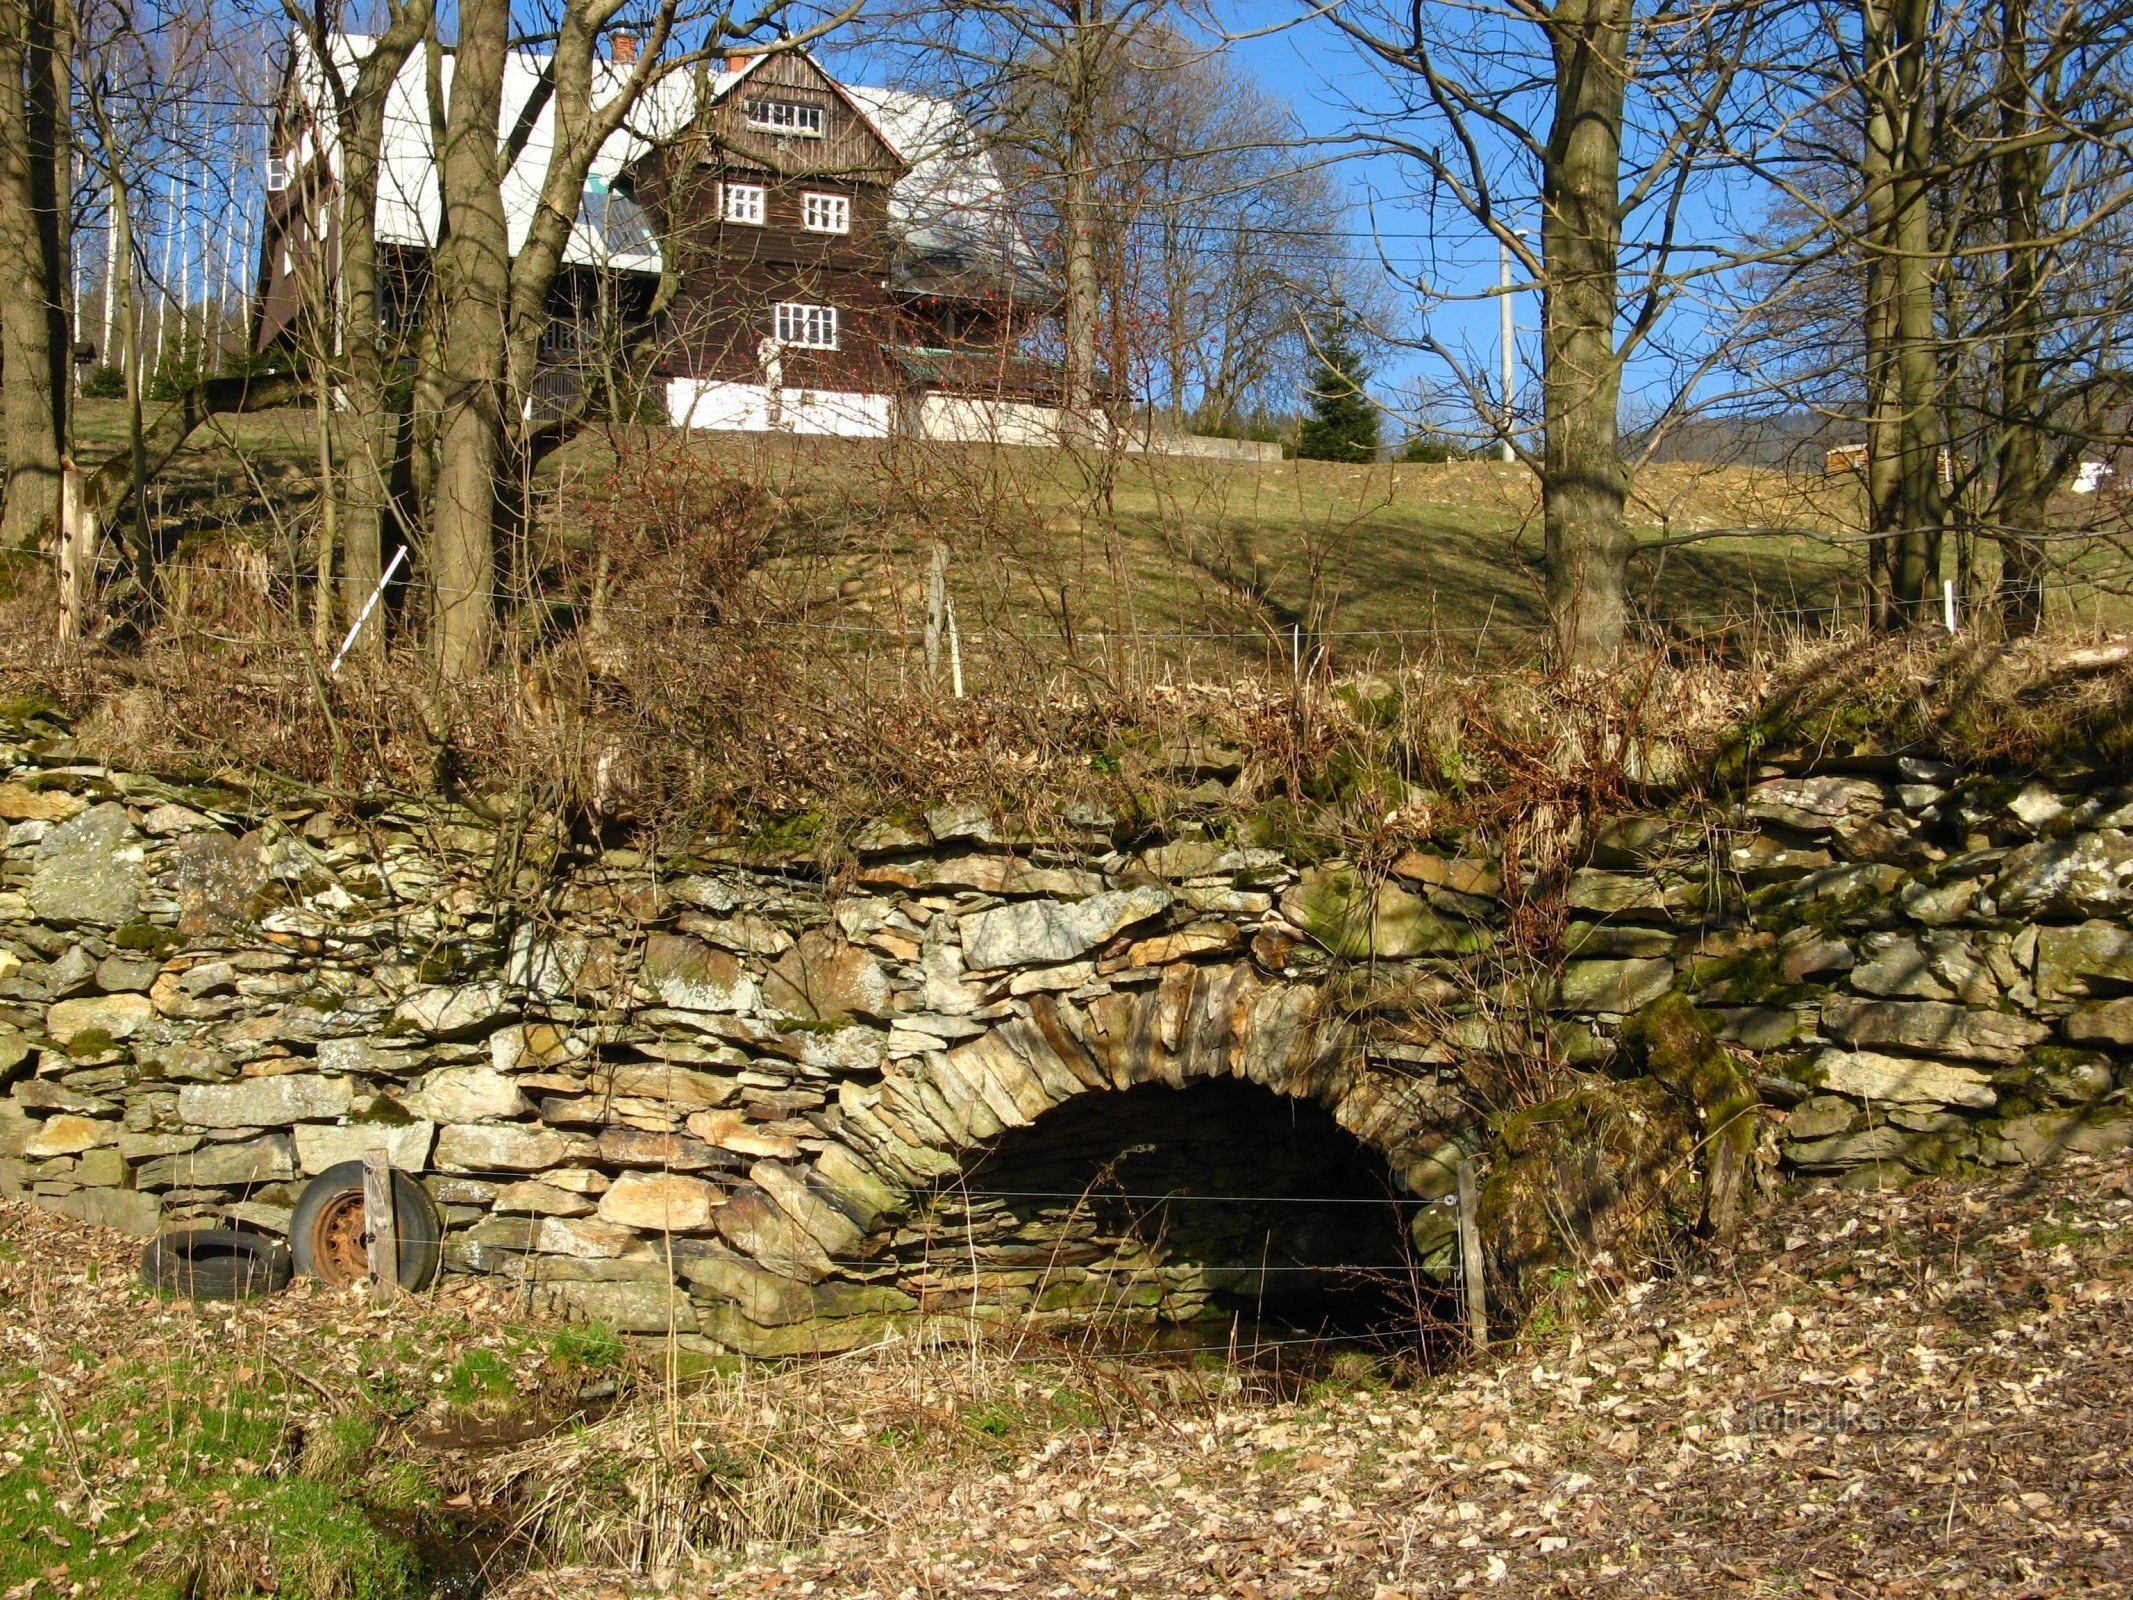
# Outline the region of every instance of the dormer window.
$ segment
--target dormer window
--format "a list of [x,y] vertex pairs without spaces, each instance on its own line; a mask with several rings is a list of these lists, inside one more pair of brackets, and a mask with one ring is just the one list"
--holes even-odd
[[746,123],[750,129],[785,136],[822,137],[824,133],[824,108],[821,104],[785,99],[760,98],[748,100],[745,105]]

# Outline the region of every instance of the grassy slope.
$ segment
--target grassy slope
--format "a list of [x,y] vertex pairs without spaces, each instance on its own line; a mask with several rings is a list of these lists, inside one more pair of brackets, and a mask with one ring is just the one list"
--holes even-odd
[[[955,551],[950,582],[973,664],[1001,650],[1219,676],[1279,658],[1296,628],[1331,635],[1323,641],[1343,664],[1441,654],[1455,660],[1524,661],[1538,645],[1540,524],[1534,482],[1525,469],[1484,462],[1347,467],[1306,461],[1258,466],[1132,457],[1118,464],[1115,525],[1087,511],[1086,475],[1057,452],[912,444],[630,432],[628,442],[714,461],[772,494],[786,535],[770,577],[784,617],[846,630],[824,637],[836,649],[881,650],[886,632],[912,637],[923,621],[926,555],[937,539]],[[1649,468],[1637,481],[1629,517],[1640,542],[1742,527],[1802,530],[1647,549],[1633,569],[1636,604],[1661,631],[1676,637],[1723,634],[1760,609],[1768,621],[1820,624],[1858,604],[1859,549],[1814,538],[1856,526],[1856,487],[1846,478],[1676,464]],[[292,411],[226,419],[181,457],[157,503],[175,531],[238,530],[279,550],[281,526],[252,489],[265,484],[283,517],[303,517],[317,470],[309,413]],[[595,430],[550,460],[544,479],[572,496],[598,495],[611,441]],[[117,402],[85,402],[79,420],[91,460],[122,440]],[[2057,614],[2093,615],[2095,595],[2053,595]],[[567,542],[580,521],[568,511],[550,524]],[[1977,584],[1993,581],[1989,554]]]

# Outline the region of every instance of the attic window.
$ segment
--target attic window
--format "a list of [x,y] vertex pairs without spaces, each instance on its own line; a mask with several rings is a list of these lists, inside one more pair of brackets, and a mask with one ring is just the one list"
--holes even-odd
[[746,121],[749,128],[789,136],[822,137],[824,132],[824,109],[820,104],[778,99],[750,99],[745,104]]

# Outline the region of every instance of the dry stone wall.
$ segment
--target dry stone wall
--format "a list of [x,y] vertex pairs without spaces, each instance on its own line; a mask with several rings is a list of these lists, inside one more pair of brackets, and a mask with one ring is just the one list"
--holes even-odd
[[[144,1233],[198,1219],[284,1229],[305,1178],[378,1146],[426,1183],[447,1221],[449,1269],[512,1276],[545,1308],[726,1349],[770,1353],[850,1346],[893,1320],[1127,1304],[1155,1319],[1203,1308],[1211,1279],[1053,1214],[959,1209],[956,1273],[937,1271],[925,1223],[974,1159],[1059,1107],[1152,1084],[1238,1081],[1321,1107],[1419,1202],[1447,1195],[1458,1157],[1490,1146],[1481,1104],[1507,1053],[1608,1071],[1620,1020],[1674,990],[1688,994],[1754,1069],[1787,1166],[1856,1182],[2126,1143],[2133,1026],[2133,795],[2093,780],[1965,775],[1919,760],[1834,772],[1764,770],[1738,805],[1611,824],[1568,884],[1567,960],[1548,978],[1507,960],[1499,866],[1481,849],[1410,852],[1374,883],[1340,861],[1306,864],[1187,824],[1154,839],[1094,813],[1040,842],[956,810],[870,829],[836,882],[762,847],[654,861],[630,849],[576,850],[552,827],[435,804],[366,806],[358,816],[116,770],[80,757],[55,722],[0,723],[0,1185],[76,1217]],[[1415,1207],[1411,1235],[1429,1266],[1448,1264],[1450,1224],[1442,1206]]]

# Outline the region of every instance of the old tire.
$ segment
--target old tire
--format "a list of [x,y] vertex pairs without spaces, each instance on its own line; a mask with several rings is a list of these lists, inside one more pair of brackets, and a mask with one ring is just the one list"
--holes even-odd
[[[296,1269],[336,1288],[367,1282],[368,1267],[363,1208],[363,1162],[351,1160],[332,1166],[305,1186],[292,1215],[289,1238]],[[409,1174],[395,1169],[392,1180],[400,1287],[411,1290],[425,1288],[436,1274],[440,1262],[442,1222],[427,1191]]]
[[143,1251],[140,1270],[143,1281],[161,1292],[208,1300],[240,1300],[278,1292],[287,1286],[294,1270],[290,1251],[273,1237],[238,1229],[196,1228],[159,1234]]

